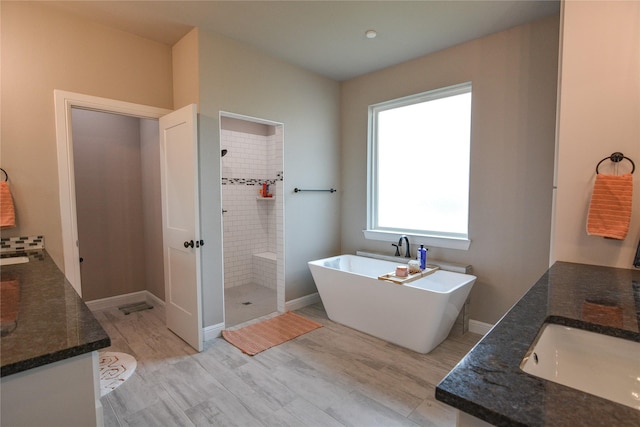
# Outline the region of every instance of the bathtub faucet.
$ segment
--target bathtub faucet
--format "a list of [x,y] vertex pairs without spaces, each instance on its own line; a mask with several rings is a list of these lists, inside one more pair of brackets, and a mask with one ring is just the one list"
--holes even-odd
[[397,244],[393,244],[391,245],[395,247],[395,252],[394,256],[399,257],[400,255],[399,249],[399,245]]
[[392,244],[396,249],[395,256],[400,256],[399,248],[402,247],[402,241],[405,240],[406,242],[406,246],[405,257],[407,258],[411,258],[410,250],[410,246],[408,238],[406,235],[402,235],[399,240],[397,246],[396,244]]

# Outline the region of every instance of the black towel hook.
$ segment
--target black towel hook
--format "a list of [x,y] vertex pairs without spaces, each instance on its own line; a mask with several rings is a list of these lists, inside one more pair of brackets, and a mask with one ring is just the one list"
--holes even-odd
[[610,160],[615,163],[618,163],[625,159],[629,161],[632,165],[632,169],[631,174],[633,174],[635,170],[635,165],[633,161],[622,153],[620,152],[613,152],[610,157],[606,157],[599,162],[596,167],[596,174],[599,174],[598,167],[599,169],[600,164],[606,160]]
[[4,182],[8,181],[8,173],[2,168],[0,168],[0,170],[4,173],[5,177],[4,181],[6,181]]

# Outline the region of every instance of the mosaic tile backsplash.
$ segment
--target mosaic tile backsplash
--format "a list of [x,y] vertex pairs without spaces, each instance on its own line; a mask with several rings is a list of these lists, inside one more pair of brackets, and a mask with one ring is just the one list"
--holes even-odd
[[278,180],[282,182],[282,173],[279,173],[280,178],[276,179],[271,179],[265,178],[261,179],[249,178],[250,179],[244,178],[230,178],[222,177],[222,185],[240,185],[257,186],[261,186],[265,182],[273,186]]
[[44,249],[44,236],[23,236],[25,237],[20,237],[0,238],[0,253],[7,253],[31,250],[35,250]]

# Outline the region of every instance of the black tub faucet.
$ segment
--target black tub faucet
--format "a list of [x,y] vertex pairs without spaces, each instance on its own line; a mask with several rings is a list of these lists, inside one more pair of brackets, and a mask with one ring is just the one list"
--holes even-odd
[[[395,247],[395,252],[394,256],[399,257],[400,257],[399,246],[398,244],[393,244],[391,245]],[[400,243],[401,245],[401,240]]]
[[407,258],[411,258],[410,250],[410,246],[408,238],[406,235],[402,235],[399,239],[398,244],[391,244],[396,248],[394,257],[395,256],[399,257],[400,255],[399,248],[402,247],[402,241],[405,240],[406,242],[406,246],[405,257]]
[[406,235],[402,235],[399,239],[398,243],[397,245],[393,244],[396,248],[396,252],[395,256],[400,256],[399,249],[402,245],[402,241],[405,240],[406,242],[406,246],[405,257],[407,258],[411,258],[410,250],[410,246],[408,238]]

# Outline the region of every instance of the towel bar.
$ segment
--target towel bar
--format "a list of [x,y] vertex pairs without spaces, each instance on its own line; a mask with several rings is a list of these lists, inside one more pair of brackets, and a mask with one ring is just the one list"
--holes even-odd
[[306,189],[294,188],[294,192],[296,193],[301,192],[328,192],[332,193],[337,192],[337,190],[332,188],[330,189]]

